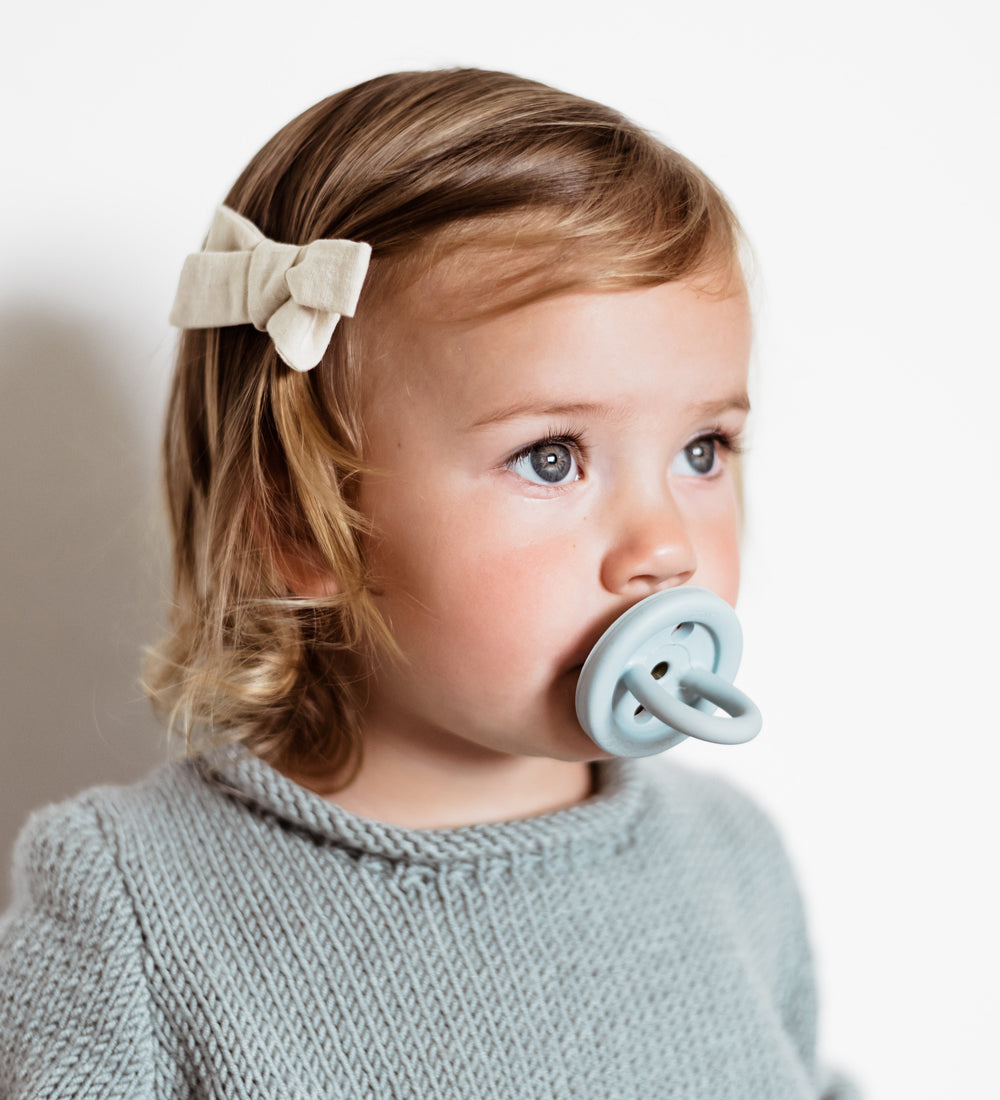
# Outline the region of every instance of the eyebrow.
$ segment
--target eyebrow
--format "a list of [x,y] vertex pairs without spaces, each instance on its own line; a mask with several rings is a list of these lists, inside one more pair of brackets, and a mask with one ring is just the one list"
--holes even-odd
[[751,412],[751,405],[748,394],[744,391],[732,396],[715,401],[704,402],[692,406],[691,411],[698,416],[715,417],[731,411],[747,413]]
[[558,403],[543,405],[531,400],[527,400],[502,407],[478,419],[469,426],[470,430],[514,419],[530,416],[546,416],[553,417],[579,415],[599,415],[613,417],[617,414],[607,405],[590,402]]
[[[610,419],[621,419],[624,415],[621,409],[601,403],[587,402],[559,403],[545,405],[529,400],[510,404],[487,414],[468,426],[472,430],[523,417],[558,417],[580,415],[595,415]],[[718,400],[699,403],[689,409],[694,416],[712,418],[733,411],[749,413],[751,405],[746,391]]]

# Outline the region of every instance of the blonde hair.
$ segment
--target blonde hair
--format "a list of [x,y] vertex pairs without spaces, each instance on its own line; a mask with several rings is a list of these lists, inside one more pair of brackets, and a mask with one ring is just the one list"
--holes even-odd
[[[321,237],[370,242],[374,255],[354,321],[343,320],[320,367],[304,376],[282,365],[266,335],[249,326],[185,331],[181,338],[164,440],[165,481],[173,539],[174,582],[168,635],[150,655],[145,684],[154,704],[193,752],[216,740],[240,741],[275,765],[299,772],[331,771],[350,778],[360,761],[360,717],[364,706],[366,658],[392,643],[371,599],[362,551],[365,523],[354,504],[364,470],[364,340],[396,293],[448,260],[463,271],[462,295],[471,313],[500,312],[548,295],[584,288],[614,290],[698,277],[722,277],[722,292],[739,284],[739,225],[723,196],[699,168],[610,108],[509,74],[469,70],[389,74],[325,99],[288,124],[261,149],[236,182],[225,201],[274,240],[302,244]],[[311,599],[295,594],[295,576],[336,578],[336,594]]]

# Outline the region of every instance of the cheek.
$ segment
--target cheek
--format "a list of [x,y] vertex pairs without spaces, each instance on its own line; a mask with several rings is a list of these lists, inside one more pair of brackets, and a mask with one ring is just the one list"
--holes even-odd
[[695,535],[698,566],[693,583],[710,589],[731,605],[735,605],[739,590],[740,574],[740,532],[739,515],[734,500],[732,508],[727,508],[712,516],[703,517],[697,528]]
[[734,547],[731,553],[726,556],[720,567],[721,576],[716,588],[717,593],[731,606],[735,606],[738,596],[740,584],[740,565],[738,547]]
[[552,560],[561,548],[550,541],[526,537],[525,524],[514,524],[501,507],[452,509],[424,497],[421,510],[405,505],[382,512],[393,519],[381,526],[381,537],[372,544],[369,560],[380,603],[401,645],[414,651],[424,648],[421,660],[449,659],[457,653],[460,662],[514,660],[533,636],[543,633],[567,601],[558,579],[566,574],[565,562]]
[[565,619],[567,601],[533,563],[518,555],[499,554],[484,545],[481,556],[438,560],[439,570],[409,573],[410,587],[387,590],[384,607],[398,645],[409,661],[395,690],[399,698],[415,700],[418,708],[434,713],[444,724],[466,722],[470,706],[475,713],[498,715],[515,713],[549,683],[553,668],[563,660],[567,637],[575,637]]

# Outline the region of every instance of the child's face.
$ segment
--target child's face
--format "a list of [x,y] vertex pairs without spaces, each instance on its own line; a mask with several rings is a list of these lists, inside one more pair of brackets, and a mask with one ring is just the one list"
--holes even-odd
[[574,697],[580,666],[600,634],[627,606],[660,589],[693,582],[734,603],[737,594],[739,518],[732,456],[719,437],[738,438],[745,419],[750,326],[746,297],[715,298],[682,283],[646,289],[556,297],[482,323],[440,323],[423,318],[418,294],[403,302],[381,334],[368,419],[370,461],[383,472],[364,479],[359,506],[374,523],[369,558],[379,604],[407,661],[402,667],[386,660],[375,671],[365,732],[477,758],[495,752],[584,760],[602,756],[575,721]]

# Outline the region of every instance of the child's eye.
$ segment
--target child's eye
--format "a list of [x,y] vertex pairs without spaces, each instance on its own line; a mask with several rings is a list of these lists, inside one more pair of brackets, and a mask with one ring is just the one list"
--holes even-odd
[[719,432],[697,438],[690,443],[676,456],[670,472],[683,476],[706,477],[718,472],[719,466],[719,449],[734,450],[736,446]]
[[529,482],[541,485],[559,485],[574,481],[581,477],[572,440],[550,438],[532,444],[507,460],[506,467]]

